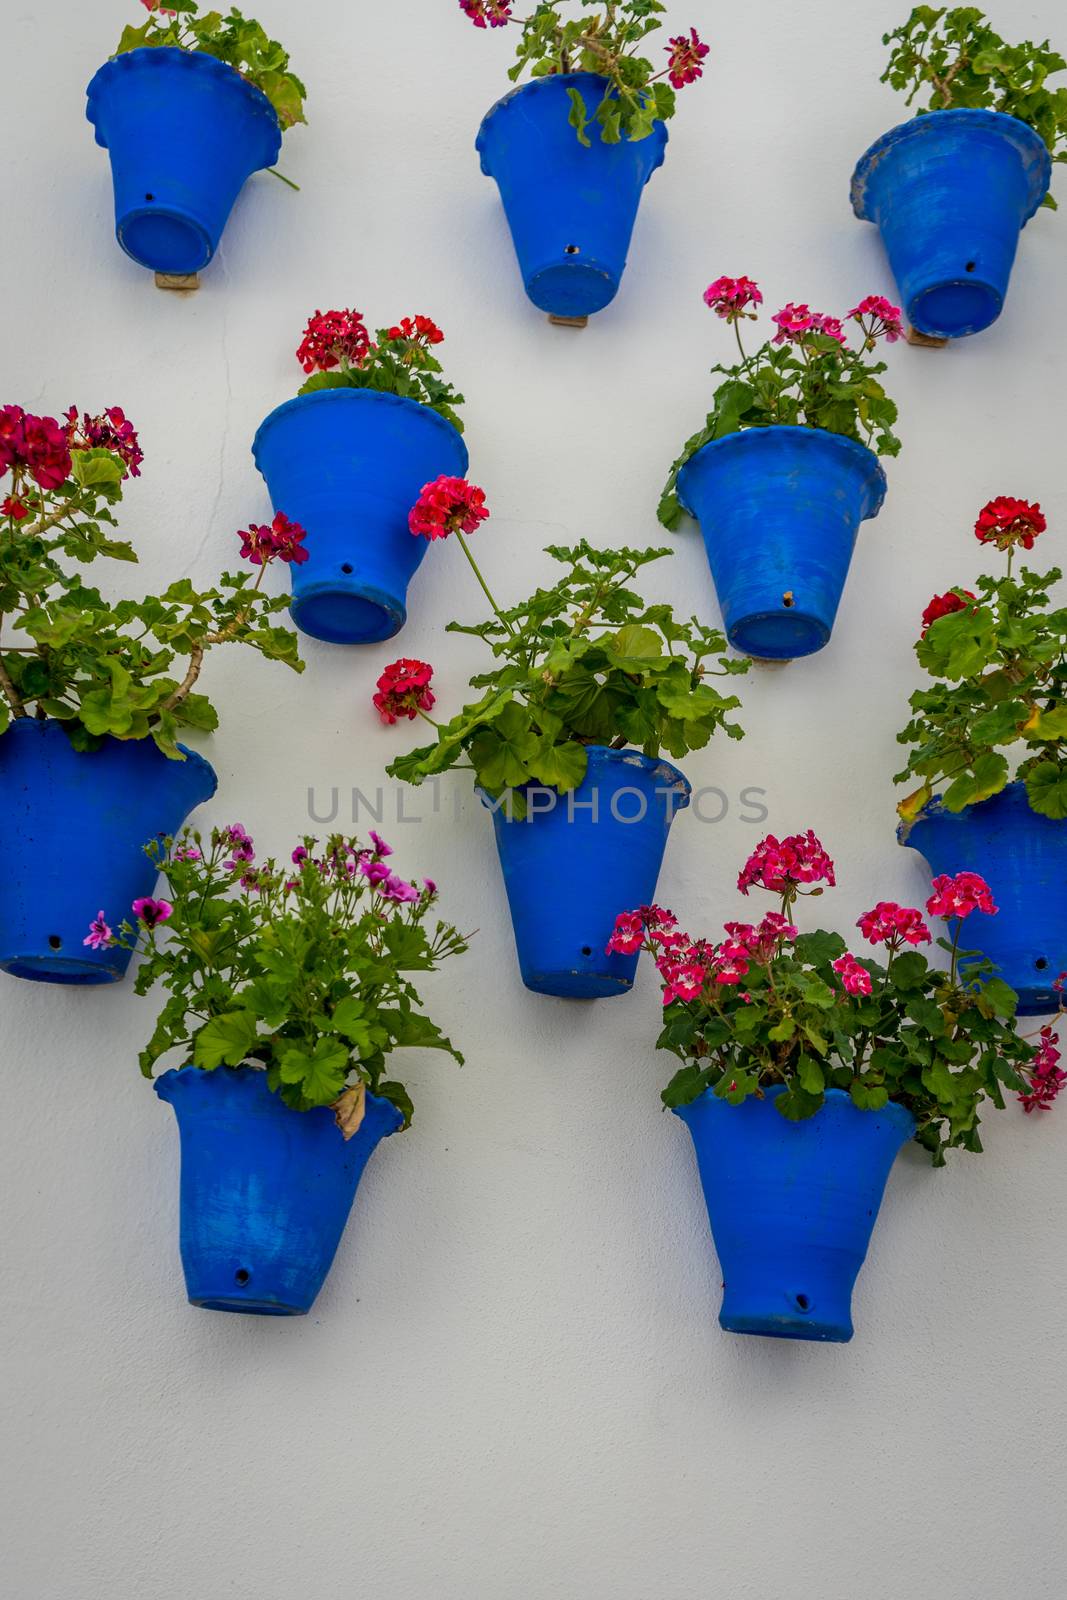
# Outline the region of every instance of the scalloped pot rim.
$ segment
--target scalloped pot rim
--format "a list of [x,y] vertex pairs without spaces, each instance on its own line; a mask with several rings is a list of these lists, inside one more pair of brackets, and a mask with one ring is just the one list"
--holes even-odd
[[[899,1124],[909,1131],[909,1136],[913,1137],[917,1127],[916,1119],[908,1109],[890,1098],[886,1105],[875,1110],[854,1107],[858,1114],[865,1116],[881,1117]],[[740,1107],[732,1107],[709,1087],[693,1101],[681,1106],[671,1108],[682,1120],[686,1120],[686,1114],[703,1103],[716,1102],[727,1111],[740,1110],[751,1103],[751,1097],[747,1098]],[[850,1106],[854,1105],[849,1092],[832,1086],[824,1090],[825,1099],[832,1103],[847,1102]],[[787,1085],[773,1085],[763,1090],[763,1098],[766,1102],[775,1100],[787,1091]],[[812,1117],[788,1125],[800,1129],[820,1115],[821,1108]]]
[[272,149],[268,147],[262,167],[273,166],[281,150],[283,131],[276,112],[267,96],[230,65],[202,51],[188,51],[172,46],[140,47],[111,58],[96,71],[87,88],[86,118],[94,126],[96,141],[102,148],[108,148],[99,125],[101,95],[116,76],[147,66],[153,68],[182,63],[178,70],[192,70],[207,73],[244,93],[254,113],[270,120],[275,136]]
[[857,163],[850,185],[850,197],[854,214],[861,220],[878,222],[866,208],[869,182],[877,166],[888,152],[918,136],[931,126],[930,118],[950,120],[953,126],[970,126],[977,130],[995,131],[1014,144],[1023,160],[1024,168],[1036,178],[1041,174],[1039,188],[1036,182],[1023,225],[1031,219],[1040,208],[1049,189],[1052,173],[1051,153],[1041,136],[1025,122],[1008,114],[981,108],[956,108],[920,114],[889,130],[874,142]]
[[938,821],[962,823],[977,810],[1000,801],[1019,806],[1040,821],[1056,826],[1060,824],[1067,825],[1067,819],[1056,819],[1043,816],[1030,805],[1024,782],[1015,778],[994,794],[980,801],[972,802],[957,812],[945,808],[943,796],[934,796],[913,819],[901,819],[896,828],[897,843],[915,849],[919,847],[910,844],[910,834],[923,823]]
[[[310,1115],[287,1106],[267,1085],[267,1071],[244,1065],[237,1067],[221,1067],[210,1071],[188,1063],[182,1067],[168,1069],[152,1081],[153,1089],[161,1100],[173,1104],[176,1091],[182,1092],[191,1089],[198,1093],[201,1083],[214,1094],[222,1092],[239,1094],[243,1092],[243,1086],[251,1080],[256,1080],[257,1089],[261,1083],[271,1103],[279,1105],[299,1116]],[[368,1090],[366,1096],[368,1106],[389,1121],[391,1113],[395,1121],[394,1127],[386,1129],[383,1137],[398,1131],[404,1121],[402,1115],[393,1102]],[[329,1107],[315,1108],[329,1113]]]
[[[586,746],[589,763],[620,763],[641,770],[650,776],[662,778],[679,796],[673,807],[673,812],[682,809],[689,805],[692,792],[692,784],[681,770],[662,757],[648,757],[633,747],[618,749],[595,744]],[[495,803],[485,790],[476,785],[476,793],[484,806],[493,807]],[[552,785],[526,784],[523,789],[551,789]]]
[[257,429],[251,448],[254,460],[259,468],[259,449],[266,432],[283,416],[313,404],[329,403],[348,404],[389,403],[404,408],[446,430],[452,440],[458,444],[462,457],[461,475],[465,474],[469,465],[469,453],[462,436],[452,423],[424,403],[370,388],[338,387],[318,390],[308,394],[296,396],[280,404],[266,416]]
[[751,440],[775,440],[786,436],[795,442],[807,437],[821,448],[827,442],[867,468],[868,480],[877,486],[877,497],[863,521],[877,516],[884,502],[888,486],[887,477],[876,454],[863,443],[825,429],[799,424],[774,424],[764,427],[757,426],[736,430],[718,439],[708,441],[690,456],[678,472],[677,487],[678,500],[691,518],[696,515],[687,501],[684,492],[684,478],[695,461],[706,453],[731,448],[752,448]]
[[[491,124],[501,112],[516,105],[521,97],[530,97],[557,85],[577,86],[582,83],[603,85],[608,81],[600,75],[589,72],[572,72],[545,75],[517,85],[493,104],[483,118],[475,140],[475,148],[481,157],[481,169],[487,176],[493,176],[486,164],[486,148],[487,134]],[[635,147],[655,139],[658,144],[657,155],[650,168],[648,177],[663,164],[669,132],[665,122],[657,121],[645,140],[622,142]]]

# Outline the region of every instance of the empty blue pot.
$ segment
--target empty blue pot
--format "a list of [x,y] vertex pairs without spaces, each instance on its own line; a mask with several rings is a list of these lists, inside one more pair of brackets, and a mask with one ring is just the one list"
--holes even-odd
[[920,333],[952,339],[980,331],[997,320],[1003,305],[1021,230],[1041,205],[1050,185],[1051,155],[1043,139],[1022,120],[989,110],[965,109],[925,113],[889,131],[868,150],[853,173],[851,195],[855,215],[878,224],[907,318]]
[[788,660],[817,652],[829,642],[861,521],[878,514],[886,492],[886,476],[872,451],[842,435],[803,426],[773,426],[734,433],[705,445],[681,468],[677,493],[684,509],[699,520],[724,624],[731,646],[756,658]]
[[573,999],[593,999],[625,994],[633,984],[639,957],[604,953],[619,913],[652,903],[674,812],[689,804],[690,786],[683,774],[666,760],[648,758],[636,751],[590,746],[586,777],[570,795],[535,786],[526,789],[527,816],[509,819],[503,802],[492,809],[496,841],[510,908],[523,984],[535,992]]
[[142,847],[156,836],[177,834],[192,809],[212,796],[218,784],[213,769],[202,756],[187,750],[184,762],[167,759],[151,740],[106,740],[97,752],[75,752],[58,720],[15,719],[0,740],[0,828],[6,861],[0,880],[0,969],[20,978],[68,984],[97,984],[121,980],[131,955],[120,948],[92,950],[82,943],[100,909],[113,929],[130,915],[133,899],[152,895],[158,876]]
[[595,74],[578,72],[537,79],[510,92],[491,108],[482,123],[476,141],[483,172],[497,181],[527,294],[536,307],[555,316],[580,317],[602,310],[614,298],[619,288],[642,191],[653,171],[662,164],[668,135],[662,122],[644,140],[604,144],[597,123],[587,129],[590,145],[583,147],[570,123],[569,89],[579,91],[590,117],[603,98],[606,81]]
[[295,1112],[267,1087],[267,1073],[246,1067],[208,1072],[189,1066],[165,1073],[154,1083],[158,1096],[172,1104],[179,1125],[181,1145],[180,1248],[189,1302],[204,1309],[268,1315],[300,1315],[308,1313],[332,1264],[366,1163],[381,1139],[397,1131],[403,1120],[393,1103],[368,1093],[364,1122],[346,1143],[329,1109]]
[[879,1111],[859,1111],[845,1092],[829,1089],[824,1106],[811,1119],[792,1123],[780,1115],[773,1102],[785,1090],[771,1087],[763,1100],[750,1098],[734,1108],[708,1090],[697,1100],[676,1110],[693,1138],[713,1237],[724,1281],[720,1326],[728,1332],[846,1343],[852,1336],[851,1293],[867,1252],[891,1166],[899,1150],[916,1132],[911,1113],[892,1101]]
[[235,201],[246,179],[258,169],[274,166],[281,146],[281,126],[268,98],[229,65],[209,55],[170,47],[146,47],[127,52],[103,64],[88,86],[87,118],[95,126],[96,142],[109,150],[113,177],[117,239],[124,251],[140,264],[160,272],[183,275],[196,272],[212,259]]
[[370,390],[325,389],[289,401],[272,412],[260,426],[251,449],[275,508],[307,529],[307,563],[291,566],[293,621],[303,632],[331,643],[380,642],[398,633],[407,618],[407,585],[425,556],[428,540],[412,534],[407,521],[423,487],[442,475],[461,477],[466,473],[469,455],[457,430],[431,408],[411,400]]
[[1059,997],[1051,985],[1067,967],[1067,823],[1040,815],[1030,808],[1024,785],[1018,781],[987,800],[952,814],[937,800],[926,807],[912,824],[899,827],[898,839],[924,857],[934,876],[969,871],[978,873],[989,883],[999,913],[991,916],[976,911],[963,923],[960,948],[978,950],[998,967],[998,974],[1019,996],[1018,1015],[1041,1016],[1058,1010]]

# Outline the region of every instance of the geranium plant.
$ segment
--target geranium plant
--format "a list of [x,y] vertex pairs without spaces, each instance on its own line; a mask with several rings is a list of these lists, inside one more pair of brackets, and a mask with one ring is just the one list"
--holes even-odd
[[102,911],[92,921],[85,943],[98,948],[114,943],[143,955],[135,986],[142,996],[159,983],[169,994],[139,1062],[146,1077],[168,1053],[207,1072],[246,1065],[265,1069],[269,1087],[296,1112],[330,1105],[347,1139],[361,1124],[367,1090],[393,1102],[409,1124],[413,1106],[404,1085],[386,1077],[388,1055],[398,1048],[420,1047],[444,1050],[461,1064],[463,1059],[424,1012],[411,975],[430,972],[468,946],[452,925],[429,921],[438,896],[434,882],[408,883],[391,868],[389,846],[373,831],[368,842],[335,834],[322,842],[306,836],[286,863],[257,859],[253,841],[242,825],[214,829],[207,840],[196,831],[148,844],[145,851],[166,882],[166,897],[137,899],[117,933],[110,930]]
[[[919,97],[928,97],[917,114],[950,109],[987,109],[1010,115],[1030,126],[1045,142],[1055,162],[1067,162],[1067,84],[1049,88],[1047,79],[1067,69],[1067,60],[1046,41],[1038,45],[1029,40],[1009,46],[989,25],[984,12],[976,7],[935,7],[919,4],[901,27],[883,36],[883,43],[892,47],[889,61],[881,81],[906,92],[909,106]],[[1044,204],[1056,208],[1051,194]]]
[[283,130],[306,120],[304,113],[305,86],[289,68],[289,55],[279,43],[269,38],[260,24],[232,7],[226,15],[214,9],[201,13],[198,0],[140,0],[150,16],[141,24],[125,26],[114,56],[145,47],[169,47],[204,53],[226,63],[266,96],[273,107]]
[[[441,480],[426,487],[411,515],[412,533],[431,539],[455,535],[491,605],[493,616],[480,624],[449,623],[448,631],[477,636],[490,648],[495,665],[469,681],[482,694],[446,723],[433,722],[430,668],[424,663],[404,659],[380,678],[375,704],[384,721],[420,717],[435,727],[435,741],[395,760],[388,773],[412,783],[461,765],[473,771],[477,785],[492,797],[536,783],[566,793],[578,787],[586,774],[588,745],[635,746],[648,756],[681,756],[705,745],[719,728],[736,739],[743,733],[731,715],[741,702],[709,681],[746,672],[749,660],[727,656],[724,636],[694,619],[679,622],[667,604],[648,605],[630,585],[642,567],[671,553],[664,549],[596,549],[584,540],[572,547],[548,546],[545,552],[567,570],[558,581],[508,609],[496,602],[464,538],[488,517],[482,491],[462,480]],[[520,792],[508,796],[517,816],[524,814]]]
[[142,453],[134,429],[118,406],[94,416],[72,407],[61,422],[7,404],[0,413],[0,515],[0,735],[14,718],[57,718],[78,750],[96,749],[107,735],[121,740],[151,738],[168,757],[183,759],[176,740],[182,728],[213,730],[218,718],[209,698],[195,690],[205,654],[216,645],[239,642],[301,671],[294,631],[274,624],[271,618],[288,607],[288,597],[269,597],[260,587],[268,564],[303,560],[303,530],[280,515],[270,528],[252,528],[240,534],[242,555],[260,570],[253,582],[250,573],[224,573],[216,587],[201,591],[185,576],[157,596],[108,601],[78,571],[101,557],[133,563],[137,558],[130,544],[112,536],[125,478],[139,475]]
[[775,425],[797,425],[823,429],[857,441],[881,455],[896,456],[901,443],[892,430],[898,411],[879,380],[887,365],[870,357],[882,339],[891,344],[903,336],[900,309],[881,296],[869,294],[841,318],[814,311],[806,304],[789,303],[770,318],[777,331],[752,353],[745,351],[741,324],[758,318],[764,296],[752,278],[720,276],[705,290],[704,303],[733,329],[740,357],[733,365],[717,364],[710,371],[724,379],[715,390],[712,409],[700,431],[687,441],[681,457],[673,464],[659,504],[659,520],[670,529],[677,527],[683,513],[676,491],[678,472],[701,447],[738,431]]
[[[936,879],[925,912],[882,901],[858,920],[867,943],[884,951],[884,962],[852,953],[841,935],[823,930],[801,933],[792,918],[799,898],[819,895],[835,882],[833,862],[811,830],[784,839],[770,835],[758,845],[739,875],[738,888],[767,890],[779,903],[756,924],[728,922],[719,942],[684,934],[672,913],[653,906],[620,915],[609,948],[630,952],[644,947],[653,954],[663,982],[664,1026],[657,1045],[683,1062],[662,1095],[668,1108],[689,1104],[709,1090],[733,1106],[778,1085],[777,1111],[788,1120],[803,1121],[819,1112],[829,1088],[847,1091],[858,1109],[876,1111],[891,1101],[905,1106],[916,1119],[916,1139],[941,1166],[950,1147],[980,1152],[979,1113],[986,1102],[1003,1109],[1005,1088],[1018,1094],[1026,1110],[1048,1108],[1067,1080],[1059,1065],[1058,1042],[1051,1024],[1042,1029],[1035,1045],[1015,1032],[1016,995],[984,961],[966,954],[963,924],[973,913],[996,915],[992,890],[978,875],[966,872]],[[949,958],[948,970],[933,965],[918,947],[935,943]],[[934,935],[926,917],[948,924],[953,936]]]
[[507,75],[515,83],[527,69],[534,78],[580,71],[593,73],[607,80],[604,94],[591,120],[581,93],[569,89],[570,121],[583,145],[591,144],[587,129],[593,120],[604,143],[644,139],[657,121],[667,121],[675,112],[675,91],[700,78],[709,47],[701,41],[695,28],[670,39],[664,48],[668,61],[660,70],[641,53],[645,40],[660,30],[666,7],[657,0],[542,0],[527,17],[514,16],[514,0],[459,0],[460,7],[478,29],[499,28],[512,24],[520,28],[516,62]]
[[442,366],[432,351],[446,338],[441,329],[427,316],[404,317],[398,324],[377,331],[372,341],[362,314],[352,309],[323,311],[316,310],[309,320],[295,355],[308,377],[297,392],[302,395],[333,388],[368,389],[412,399],[439,413],[462,434],[463,426],[456,409],[464,399],[442,376]]
[[975,537],[1007,554],[1003,576],[976,578],[974,591],[959,587],[933,598],[923,614],[923,633],[915,647],[917,660],[936,682],[911,696],[912,719],[897,738],[914,748],[896,782],[923,781],[897,808],[906,820],[912,820],[943,786],[940,800],[953,813],[1000,792],[1013,778],[1024,782],[1031,809],[1053,819],[1067,818],[1067,610],[1053,605],[1051,591],[1063,575],[1058,567],[1041,574],[1026,568],[1012,572],[1015,549],[1029,550],[1048,524],[1039,504],[1002,495],[985,505],[975,524]]

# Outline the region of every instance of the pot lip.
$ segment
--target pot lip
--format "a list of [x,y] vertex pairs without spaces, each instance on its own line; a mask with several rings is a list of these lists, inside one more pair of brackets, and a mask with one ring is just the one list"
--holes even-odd
[[273,136],[265,152],[262,167],[273,165],[280,153],[283,131],[276,112],[267,96],[229,64],[202,51],[191,51],[172,46],[139,47],[110,58],[97,70],[86,89],[87,102],[86,116],[95,129],[96,142],[103,147],[108,148],[99,123],[102,95],[115,77],[148,65],[174,64],[179,58],[184,65],[179,69],[199,71],[215,77],[232,87],[236,85],[248,101],[251,111],[271,122]]
[[919,114],[887,131],[874,142],[857,163],[851,180],[850,197],[854,213],[859,219],[878,222],[868,207],[868,184],[877,165],[887,153],[914,137],[933,117],[950,120],[953,126],[971,127],[976,131],[997,132],[1015,146],[1031,179],[1031,192],[1023,222],[1029,221],[1041,206],[1049,188],[1052,172],[1052,158],[1045,141],[1023,120],[1005,113],[981,108],[954,108]]
[[339,387],[318,390],[308,394],[295,396],[274,408],[261,422],[252,441],[251,450],[257,468],[262,472],[260,453],[265,435],[281,418],[316,404],[390,404],[445,430],[448,436],[459,448],[462,463],[460,475],[466,474],[469,464],[469,452],[461,434],[449,421],[423,402],[369,388]]
[[704,444],[688,459],[678,473],[677,486],[678,499],[686,513],[692,517],[696,515],[685,497],[683,480],[694,462],[709,452],[727,449],[750,449],[762,441],[759,436],[776,440],[786,436],[795,443],[807,435],[821,447],[828,443],[864,469],[868,483],[873,493],[872,505],[864,520],[875,517],[883,505],[888,486],[886,474],[876,454],[866,445],[830,430],[799,424],[773,424],[768,426],[740,429]]
[[1026,811],[1040,823],[1048,822],[1055,827],[1056,819],[1044,817],[1030,806],[1023,781],[1016,779],[1005,785],[1003,789],[981,801],[972,803],[957,811],[950,811],[944,804],[943,796],[934,796],[913,819],[899,821],[896,830],[898,844],[908,846],[911,833],[923,823],[945,822],[955,824],[966,822],[975,812],[1005,800],[1013,804],[1021,802]]
[[[859,1114],[885,1118],[898,1124],[913,1135],[917,1126],[915,1116],[904,1106],[890,1098],[886,1105],[873,1112],[856,1110]],[[715,1095],[713,1089],[707,1088],[697,1099],[679,1107],[671,1108],[684,1121],[686,1112],[706,1101],[713,1101],[730,1111],[737,1110],[753,1103],[753,1097],[748,1097],[740,1107],[732,1107]],[[824,1091],[825,1099],[834,1103],[847,1102],[851,1107],[853,1103],[847,1091],[831,1086]],[[763,1090],[763,1101],[773,1101],[786,1092],[786,1085],[773,1085]],[[818,1117],[824,1108],[820,1108],[808,1122]],[[803,1127],[803,1123],[790,1125]]]
[[[295,1116],[303,1116],[310,1113],[294,1111],[268,1088],[266,1071],[245,1065],[234,1068],[223,1066],[210,1071],[187,1063],[179,1068],[168,1068],[152,1081],[152,1086],[159,1099],[173,1103],[175,1090],[183,1090],[211,1080],[215,1092],[220,1093],[255,1080],[254,1087],[258,1090],[261,1081],[265,1091],[285,1109]],[[396,1132],[403,1120],[401,1113],[391,1101],[368,1090],[366,1097],[369,1106],[395,1116],[395,1126],[389,1132]],[[329,1110],[328,1106],[316,1109]]]
[[[20,730],[34,730],[38,737],[54,737],[48,730],[55,729],[57,735],[67,741],[60,718],[13,718],[5,734],[0,739],[0,753],[3,748],[3,741],[12,738],[30,738],[31,734]],[[174,762],[160,751],[158,753],[161,759],[177,770],[201,772],[210,780],[211,788],[205,799],[213,797],[218,787],[218,776],[211,764],[200,752],[179,743],[178,748],[186,758],[184,763]],[[149,745],[158,750],[150,737],[134,740],[123,740],[107,735],[102,749],[94,751],[77,751],[70,746],[71,751],[76,757],[90,759],[107,749],[130,744]]]
[[[650,775],[660,772],[669,777],[670,786],[678,796],[674,804],[674,812],[689,806],[692,789],[691,783],[680,769],[664,757],[648,757],[634,747],[614,748],[596,744],[586,746],[589,762],[608,763],[621,762],[629,766],[642,769]],[[475,784],[475,790],[482,804],[491,809],[494,802],[481,786]],[[553,789],[552,785],[540,784],[527,784],[524,789]],[[498,807],[494,812],[494,819],[501,814]],[[553,790],[562,798],[565,791]]]
[[[475,148],[481,158],[481,169],[484,174],[493,176],[486,162],[486,150],[490,125],[506,109],[515,105],[520,97],[543,93],[553,85],[561,84],[571,87],[578,87],[583,83],[603,85],[608,81],[602,75],[585,71],[552,74],[531,79],[514,87],[493,104],[482,119],[475,141]],[[646,140],[622,142],[626,144],[642,144],[654,140],[657,146],[657,154],[649,174],[662,165],[669,136],[668,128],[662,120],[657,120]]]

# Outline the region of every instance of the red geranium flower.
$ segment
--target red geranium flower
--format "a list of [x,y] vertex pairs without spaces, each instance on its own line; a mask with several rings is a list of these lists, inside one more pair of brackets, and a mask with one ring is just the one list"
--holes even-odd
[[975,602],[976,596],[970,591],[963,590],[961,594],[951,591],[939,596],[934,595],[922,614],[923,637],[931,625],[942,617],[967,609],[967,600]]
[[290,564],[303,564],[310,556],[302,542],[306,537],[306,530],[280,512],[275,515],[271,525],[251,525],[247,530],[239,530],[238,536],[242,541],[240,553],[242,558],[257,566],[267,565],[276,558]]
[[460,8],[477,27],[484,29],[488,27],[497,28],[506,25],[511,19],[512,0],[459,0]]
[[386,668],[377,681],[377,692],[372,699],[383,723],[393,725],[401,716],[413,721],[420,711],[429,711],[436,701],[430,687],[433,669],[429,664],[409,658],[400,658]]
[[370,349],[370,339],[362,316],[354,309],[323,311],[317,310],[309,320],[302,340],[296,352],[297,358],[306,373],[331,370],[344,362],[350,366],[360,366]]
[[77,407],[72,406],[65,414],[67,442],[72,450],[86,450],[94,448],[104,448],[119,456],[125,467],[124,477],[140,475],[139,468],[144,458],[135,429],[120,407],[109,407],[95,417],[83,411],[80,422]]
[[990,886],[980,875],[969,871],[961,871],[953,877],[946,875],[935,876],[932,885],[932,893],[926,904],[926,909],[929,914],[946,920],[967,918],[975,909],[989,915],[996,914],[998,909],[994,902]]
[[709,47],[701,41],[694,26],[688,37],[684,34],[670,39],[666,49],[669,56],[667,71],[670,83],[677,90],[701,77],[703,71],[703,61],[709,52]]
[[[735,278],[721,276],[708,286],[703,295],[705,304],[723,319],[733,322],[745,312],[747,306],[762,304],[763,296],[756,283],[745,275]],[[756,313],[746,313],[752,317]]]
[[64,430],[54,418],[37,416],[27,413],[18,405],[7,405],[0,409],[0,474],[11,468],[26,470],[42,489],[51,490],[58,488],[70,476],[71,458]]
[[387,330],[387,337],[392,340],[424,340],[428,346],[441,343],[445,336],[441,329],[428,317],[418,315],[413,318],[403,318],[400,323]]
[[483,490],[461,478],[443,476],[423,487],[418,500],[409,515],[409,527],[412,534],[432,540],[446,537],[453,532],[472,533],[489,517]]
[[1007,550],[1018,544],[1028,550],[1032,548],[1037,536],[1047,529],[1047,521],[1038,503],[1031,503],[1009,496],[1000,496],[989,502],[981,511],[975,525],[975,535],[981,543],[994,543],[999,550]]
[[811,829],[805,834],[790,836],[780,841],[773,835],[768,835],[756,848],[739,875],[738,888],[745,895],[753,884],[776,894],[793,895],[799,885],[824,881],[832,887],[836,884],[833,862]]

